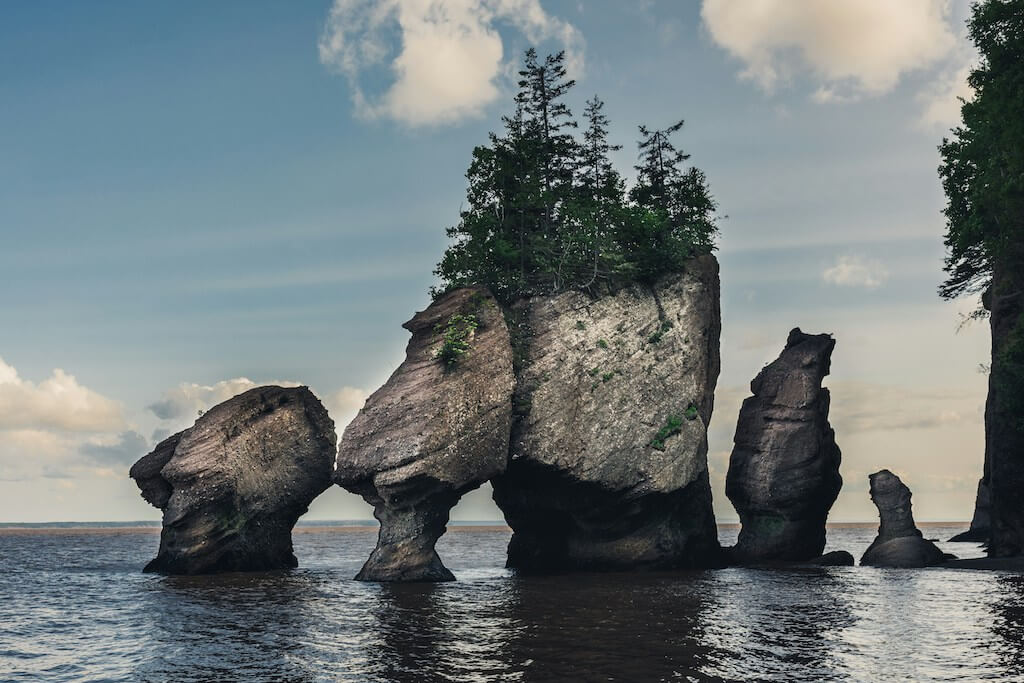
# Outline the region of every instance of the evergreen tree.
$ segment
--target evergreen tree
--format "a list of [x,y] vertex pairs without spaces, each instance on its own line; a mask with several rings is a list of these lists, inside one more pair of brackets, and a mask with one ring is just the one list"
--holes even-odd
[[565,100],[575,82],[567,78],[563,52],[540,60],[533,49],[526,51],[512,115],[503,117],[504,131],[489,135],[489,144],[475,147],[468,172],[467,208],[461,212],[459,223],[446,231],[452,241],[434,273],[441,278],[443,289],[472,284],[486,284],[500,300],[508,302],[519,296],[650,278],[683,268],[686,258],[713,250],[715,206],[700,170],[681,168],[688,157],[675,149],[669,137],[680,129],[681,123],[659,132],[642,128],[640,178],[627,199],[624,184],[609,155],[621,148],[609,142],[609,121],[597,96],[587,102],[582,140],[576,138],[577,125]]

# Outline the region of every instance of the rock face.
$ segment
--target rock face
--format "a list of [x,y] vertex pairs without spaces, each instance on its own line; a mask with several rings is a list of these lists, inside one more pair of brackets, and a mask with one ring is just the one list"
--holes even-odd
[[983,298],[984,305],[990,312],[992,358],[985,412],[985,429],[986,441],[985,460],[991,496],[991,535],[988,548],[990,557],[1010,557],[1024,555],[1024,434],[1024,307],[1024,273],[1005,272],[997,268],[993,273],[993,283]]
[[951,538],[950,542],[978,542],[983,543],[988,541],[991,531],[991,524],[990,513],[991,499],[990,488],[987,480],[984,478],[979,481],[976,498],[976,505],[970,526],[968,530]]
[[825,542],[825,525],[828,513],[843,484],[839,472],[841,455],[828,420],[830,394],[821,384],[830,369],[830,359],[836,341],[828,334],[807,335],[798,328],[790,332],[785,348],[779,358],[764,368],[751,383],[752,396],[744,400],[739,416],[727,476],[726,493],[739,514],[742,525],[737,544],[730,552],[731,560],[738,563],[753,563],[769,561],[807,561],[821,555]]
[[159,553],[144,570],[177,574],[199,574],[230,571],[255,571],[295,567],[298,563],[292,551],[291,530],[312,500],[330,486],[336,439],[334,425],[320,401],[305,387],[291,388],[268,386],[249,390],[209,410],[191,427],[159,443],[153,452],[140,459],[130,470],[145,500],[164,511]]
[[514,306],[517,365],[516,413],[508,471],[494,480],[495,499],[514,532],[508,551],[508,567],[537,572],[579,569],[603,570],[708,566],[720,562],[707,468],[707,425],[711,418],[714,390],[719,372],[720,317],[718,263],[711,255],[692,260],[683,274],[666,276],[652,287],[637,285],[596,298],[574,291],[522,301]]
[[909,568],[932,566],[951,558],[938,549],[934,543],[923,538],[914,521],[911,508],[911,491],[897,476],[886,469],[869,475],[871,499],[879,510],[880,524],[878,535],[860,559],[862,565]]
[[[435,552],[435,541],[444,533],[450,511],[461,496],[506,469],[514,380],[511,344],[503,314],[491,295],[482,288],[466,288],[447,293],[403,326],[413,334],[406,349],[406,359],[383,386],[375,392],[345,431],[339,449],[335,481],[370,502],[381,525],[377,546],[356,579],[375,581],[440,581],[454,578]],[[453,350],[461,343],[469,344],[463,354]],[[438,357],[446,348],[452,363]]]

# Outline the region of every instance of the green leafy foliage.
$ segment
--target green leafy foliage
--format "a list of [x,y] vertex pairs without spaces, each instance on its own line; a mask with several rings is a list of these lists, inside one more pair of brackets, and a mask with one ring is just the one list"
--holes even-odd
[[503,132],[490,134],[488,143],[474,148],[468,172],[467,203],[458,224],[446,230],[451,242],[434,272],[442,281],[435,294],[460,286],[483,283],[505,304],[520,296],[634,281],[651,281],[663,273],[680,271],[689,257],[713,250],[717,231],[714,202],[702,171],[682,166],[689,156],[675,149],[670,138],[682,128],[681,121],[661,131],[640,127],[638,181],[628,193],[609,156],[621,148],[609,141],[609,120],[603,111],[604,104],[597,96],[586,102],[582,136],[565,99],[575,83],[566,76],[564,52],[540,60],[533,49],[526,51],[512,114],[503,118]]
[[648,342],[652,344],[657,344],[661,340],[665,333],[672,329],[673,323],[668,320],[663,320],[656,331],[648,337]]
[[648,445],[656,450],[665,451],[665,441],[670,437],[680,432],[683,425],[683,418],[673,415],[668,417],[665,424],[656,434]]
[[435,353],[435,358],[441,360],[445,365],[450,367],[455,365],[463,354],[469,350],[472,337],[479,324],[475,315],[457,313],[450,316],[446,324],[436,326],[435,331],[441,334],[442,343]]
[[961,106],[962,122],[940,146],[942,160],[939,172],[947,199],[944,211],[947,227],[945,242],[947,250],[945,268],[947,278],[940,288],[941,297],[948,298],[985,289],[995,275],[1016,273],[1018,279],[1024,278],[1024,1],[986,0],[974,4],[968,25],[969,33],[980,54],[980,62],[967,79],[976,96]]

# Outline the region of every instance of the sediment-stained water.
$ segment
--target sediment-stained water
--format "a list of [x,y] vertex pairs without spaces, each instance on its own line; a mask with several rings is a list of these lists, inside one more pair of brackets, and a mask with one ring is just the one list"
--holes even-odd
[[[374,546],[375,531],[307,527],[294,534],[301,569],[289,572],[203,577],[167,577],[140,573],[158,547],[155,530],[74,530],[0,531],[0,679],[74,681],[609,681],[744,680],[789,681],[1024,680],[1024,576],[1002,572],[941,569],[896,570],[861,567],[781,570],[732,569],[702,572],[518,577],[502,567],[508,530],[458,527],[443,537],[438,550],[459,581],[447,584],[379,585],[350,580]],[[858,557],[874,536],[873,528],[830,528],[829,549],[847,549]],[[964,528],[925,526],[926,537],[945,539]],[[973,544],[939,544],[965,557],[982,554]],[[735,529],[722,529],[723,544],[734,541]]]

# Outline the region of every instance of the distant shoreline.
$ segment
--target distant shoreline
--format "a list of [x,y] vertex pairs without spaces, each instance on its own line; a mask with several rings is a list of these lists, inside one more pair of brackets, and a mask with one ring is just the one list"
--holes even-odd
[[[159,522],[136,521],[132,522],[100,522],[14,523],[0,523],[0,536],[30,535],[89,534],[108,534],[158,533],[161,527]],[[336,521],[318,521],[300,522],[294,529],[294,533],[376,532],[380,526],[373,520],[340,520]],[[453,532],[494,531],[512,532],[508,526],[499,521],[451,522],[446,529]],[[827,528],[839,529],[854,528],[876,529],[879,522],[836,522],[827,524]],[[968,521],[952,521],[948,522],[917,522],[919,528],[937,527],[970,526]],[[718,529],[739,529],[739,522],[718,523]]]

